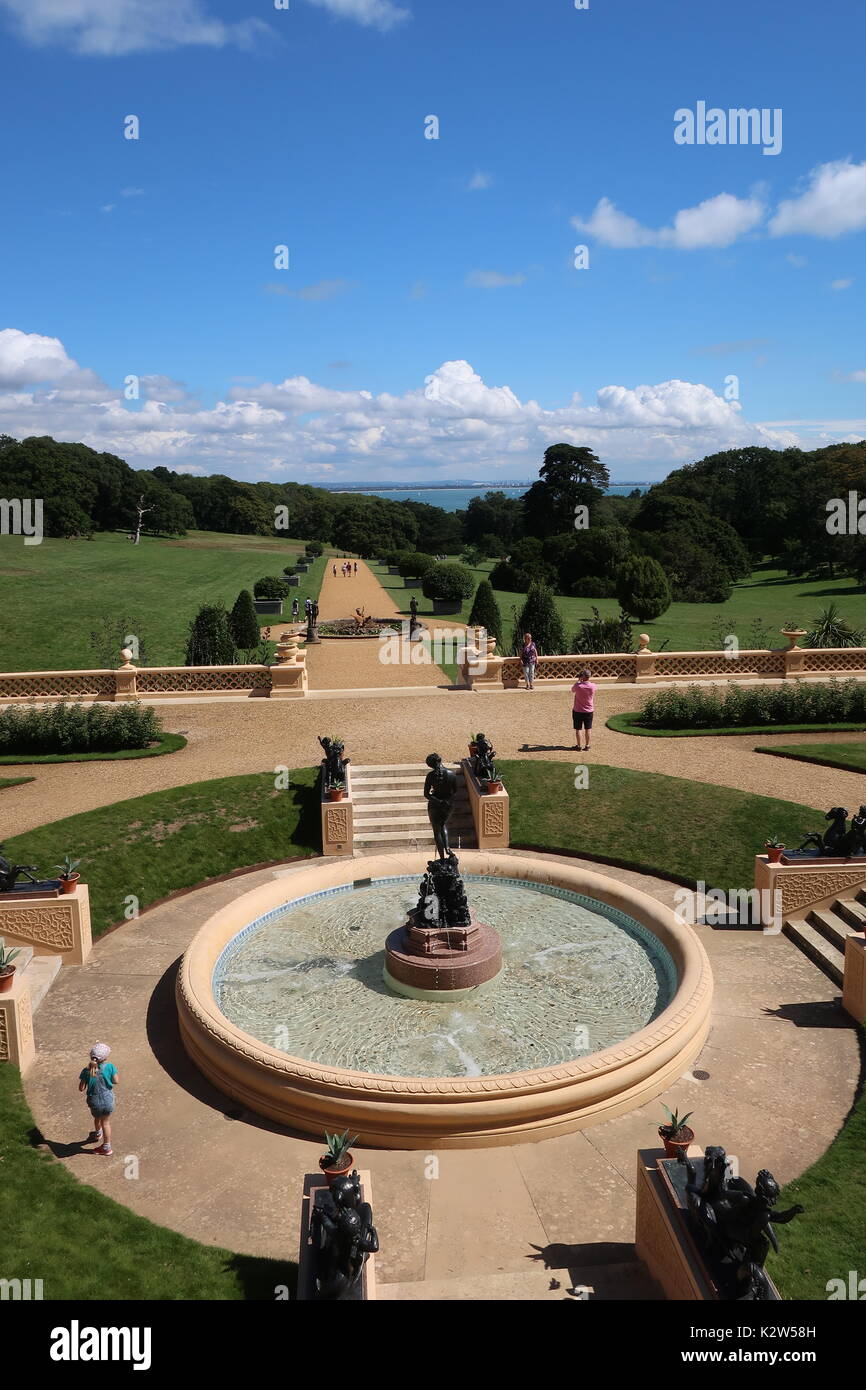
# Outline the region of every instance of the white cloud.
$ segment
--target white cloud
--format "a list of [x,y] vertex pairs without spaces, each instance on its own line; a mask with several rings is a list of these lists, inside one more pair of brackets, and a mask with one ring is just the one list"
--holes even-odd
[[508,274],[497,271],[476,269],[468,274],[465,282],[468,286],[487,289],[492,289],[513,286],[519,286],[525,283],[526,277],[523,273]]
[[492,186],[493,180],[490,174],[479,170],[474,173],[468,183],[468,188],[470,191],[485,190]]
[[0,388],[6,389],[56,380],[74,371],[78,365],[67,354],[59,339],[35,334],[27,334],[17,329],[7,328],[0,331]]
[[799,196],[781,202],[769,225],[769,230],[772,236],[803,234],[824,238],[831,238],[866,228],[866,161],[854,165],[849,158],[819,166],[811,172],[809,185]]
[[845,374],[841,374],[841,379],[845,381],[852,382],[862,383],[866,382],[866,369],[858,369]]
[[786,260],[793,266],[797,268],[802,268],[806,266],[808,262],[806,257],[795,253],[788,253],[786,256]]
[[[418,386],[399,394],[332,389],[303,376],[231,388],[227,398],[207,408],[191,399],[183,384],[159,373],[142,378],[142,400],[130,404],[101,381],[97,374],[76,364],[59,340],[8,329],[0,332],[0,432],[19,437],[42,433],[116,453],[140,468],[162,463],[194,473],[220,471],[240,478],[285,477],[315,480],[327,466],[334,481],[352,479],[361,463],[367,477],[420,476],[529,476],[548,445],[561,440],[591,446],[609,463],[633,476],[651,476],[719,449],[757,443],[778,447],[801,442],[805,429],[747,422],[736,402],[726,402],[706,384],[676,380],[639,386],[603,385],[590,405],[576,393],[559,407],[543,408],[535,399],[522,400],[509,385],[489,386],[467,361],[445,361]],[[859,437],[851,423],[803,422],[818,438]]]
[[114,211],[117,205],[111,202],[110,204],[102,205],[100,209],[101,213],[110,213]]
[[341,278],[321,280],[295,290],[282,282],[269,283],[265,287],[265,291],[270,294],[281,296],[294,297],[313,302],[328,300],[341,294],[352,288],[351,283]]
[[841,278],[835,280],[830,283],[830,289],[834,291],[843,291],[850,287],[853,283],[853,278]]
[[127,198],[143,196],[146,190],[136,187],[127,187],[121,190],[121,196]]
[[720,248],[728,246],[759,225],[765,214],[764,202],[758,198],[739,199],[727,192],[705,200],[695,207],[680,210],[675,214],[673,226],[656,229],[643,226],[637,220],[622,212],[607,198],[601,198],[589,218],[573,217],[572,224],[578,231],[591,236],[605,245],[617,248],[631,248],[644,246],[671,247],[682,249]]
[[410,12],[388,0],[307,0],[313,5],[325,9],[338,18],[348,18],[368,27],[374,27],[386,31],[400,24],[410,17]]
[[227,23],[210,15],[203,0],[0,0],[0,5],[10,16],[20,36],[33,45],[62,45],[79,54],[109,56],[170,49],[190,45],[219,48],[231,45],[247,47],[257,38],[271,32],[263,20],[252,18],[236,23]]

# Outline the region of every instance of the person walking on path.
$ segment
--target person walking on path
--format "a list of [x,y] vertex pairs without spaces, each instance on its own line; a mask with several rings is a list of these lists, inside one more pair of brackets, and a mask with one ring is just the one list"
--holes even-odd
[[333,572],[333,576],[336,577],[337,573],[337,568],[335,562],[332,567]]
[[354,574],[358,574],[358,565],[356,560],[354,563]]
[[591,679],[591,672],[587,667],[579,671],[578,681],[572,686],[573,697],[573,724],[576,740],[575,748],[581,750],[580,732],[582,728],[585,732],[585,743],[583,751],[590,750],[590,737],[594,712],[594,698],[596,686]]
[[294,597],[292,601],[292,607],[291,612],[293,621],[297,621],[299,613],[299,605],[298,598]]
[[107,1060],[111,1050],[106,1043],[97,1043],[91,1048],[89,1064],[79,1074],[79,1092],[86,1092],[86,1101],[93,1119],[93,1128],[86,1142],[96,1142],[99,1146],[94,1152],[109,1157],[113,1152],[111,1145],[111,1116],[115,1108],[114,1090],[118,1083],[118,1069]]
[[523,669],[527,690],[534,690],[534,681],[538,658],[538,651],[530,633],[524,633],[520,657]]

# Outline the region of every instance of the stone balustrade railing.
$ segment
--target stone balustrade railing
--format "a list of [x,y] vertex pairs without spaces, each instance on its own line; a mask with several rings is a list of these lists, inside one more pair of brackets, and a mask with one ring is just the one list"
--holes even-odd
[[34,700],[55,701],[77,699],[118,702],[151,697],[193,698],[200,695],[287,698],[305,696],[307,692],[306,660],[297,636],[285,634],[277,646],[276,665],[249,664],[237,665],[136,667],[128,660],[118,669],[0,673],[0,704]]
[[[749,679],[779,680],[807,676],[866,677],[866,648],[816,649],[740,650],[734,655],[724,651],[652,652],[642,636],[639,652],[623,654],[574,654],[540,657],[535,674],[536,684],[575,682],[582,668],[589,667],[594,681],[602,685],[621,683],[636,684],[678,681]],[[496,655],[494,639],[482,639],[469,646],[461,669],[464,684],[479,690],[515,688],[523,684],[522,666],[518,657]]]

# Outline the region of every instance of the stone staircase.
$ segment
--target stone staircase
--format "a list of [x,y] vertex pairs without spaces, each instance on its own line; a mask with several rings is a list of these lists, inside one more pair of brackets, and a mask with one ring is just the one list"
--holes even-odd
[[[354,812],[354,854],[361,855],[392,849],[428,850],[432,853],[435,847],[422,789],[429,768],[422,764],[350,766],[350,783]],[[447,764],[457,775],[458,789],[448,829],[453,849],[476,847],[476,838],[470,805],[461,764]]]
[[843,981],[845,948],[848,936],[862,934],[866,928],[866,888],[858,890],[854,897],[835,899],[831,905],[808,910],[801,916],[793,916],[785,921],[782,931],[840,987]]
[[[31,1013],[35,1014],[62,966],[62,957],[58,955],[44,954],[36,954],[31,946],[17,946],[11,941],[8,949],[20,951],[13,962],[16,968],[16,978],[25,980],[30,989]],[[7,945],[0,937],[0,945]]]
[[377,1284],[377,1299],[387,1301],[601,1301],[660,1301],[665,1296],[640,1260],[622,1263],[592,1265],[565,1269],[547,1269],[538,1264],[524,1270],[472,1274],[419,1281]]

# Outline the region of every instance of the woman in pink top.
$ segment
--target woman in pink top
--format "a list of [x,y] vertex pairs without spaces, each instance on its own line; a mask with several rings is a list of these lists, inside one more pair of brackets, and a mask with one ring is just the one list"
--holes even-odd
[[593,721],[595,685],[591,680],[591,674],[588,668],[584,668],[579,673],[578,681],[572,686],[573,698],[573,725],[575,730],[576,742],[575,747],[581,750],[580,733],[582,727],[585,731],[585,751],[590,749],[590,733]]

